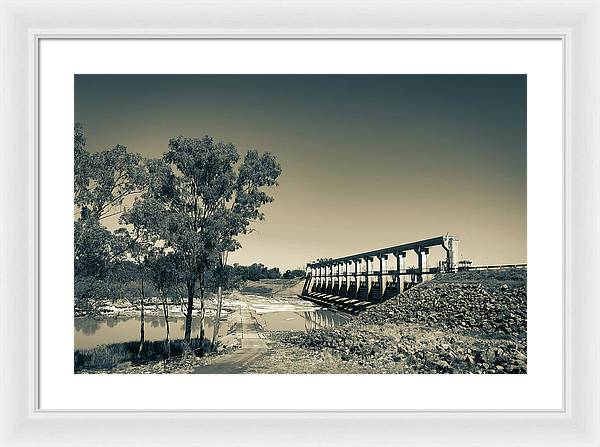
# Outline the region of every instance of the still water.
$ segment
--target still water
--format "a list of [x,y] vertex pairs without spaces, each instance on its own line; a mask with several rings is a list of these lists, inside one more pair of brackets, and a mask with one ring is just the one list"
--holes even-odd
[[[92,348],[98,345],[138,340],[140,331],[140,317],[113,317],[103,320],[99,320],[88,318],[75,318],[74,349],[83,349]],[[336,326],[342,324],[350,318],[342,314],[322,309],[306,311],[280,311],[260,312],[256,314],[256,320],[265,331],[303,331]],[[164,340],[166,333],[166,325],[162,316],[145,316],[145,340]],[[170,339],[183,339],[185,326],[184,318],[170,318]],[[213,331],[212,318],[205,318],[205,329],[207,337],[211,337]],[[198,335],[200,319],[193,319],[192,332],[193,336]],[[226,335],[231,323],[223,322],[220,328],[220,335]]]
[[257,315],[257,319],[265,331],[306,331],[337,326],[347,321],[350,317],[329,310],[319,309],[319,310],[296,312],[289,311],[261,313]]
[[[140,332],[140,317],[111,317],[103,320],[88,318],[75,318],[74,349],[86,349],[99,345],[139,340]],[[145,340],[164,340],[166,336],[166,325],[163,316],[145,316]],[[185,318],[169,318],[170,339],[180,339],[184,337],[185,327]],[[212,318],[205,318],[205,329],[207,338],[212,336]],[[199,331],[200,319],[193,319],[192,328],[192,333],[195,337]]]

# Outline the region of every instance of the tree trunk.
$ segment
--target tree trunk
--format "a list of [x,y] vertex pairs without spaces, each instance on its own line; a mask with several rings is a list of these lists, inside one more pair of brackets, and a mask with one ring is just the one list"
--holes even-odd
[[200,308],[200,321],[199,338],[200,340],[204,340],[205,336],[205,304],[203,296],[201,299]]
[[168,306],[164,292],[162,295],[163,313],[165,321],[166,327],[166,331],[165,348],[166,356],[168,359],[171,355],[170,346],[170,330],[168,316],[169,313]]
[[195,284],[189,281],[187,285],[188,293],[187,307],[185,325],[184,341],[188,348],[190,348],[192,329],[192,312],[193,308],[194,288]]
[[205,328],[205,314],[206,312],[204,291],[205,293],[204,284],[204,276],[202,273],[199,278],[200,282],[200,324],[199,335],[200,343],[199,352],[202,357],[204,354],[204,350]]
[[145,300],[144,281],[143,274],[141,280],[141,290],[140,323],[140,343],[138,353],[138,357],[140,357],[142,352],[145,340],[145,330],[144,326],[145,322],[144,301]]
[[213,328],[213,334],[211,344],[211,349],[216,350],[218,340],[220,324],[221,313],[222,307],[222,279],[221,275],[224,271],[224,268],[227,263],[228,251],[220,252],[219,267],[220,267],[219,284],[217,290],[217,308],[215,314],[215,318]]
[[220,284],[217,289],[217,307],[214,320],[213,327],[213,332],[211,344],[211,349],[216,351],[220,326],[220,322],[222,305],[222,288]]

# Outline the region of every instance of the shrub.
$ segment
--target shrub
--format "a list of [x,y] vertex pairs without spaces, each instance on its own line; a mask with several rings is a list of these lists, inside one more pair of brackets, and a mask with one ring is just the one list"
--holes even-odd
[[[131,362],[134,364],[143,364],[152,361],[167,359],[164,340],[158,340],[156,341],[146,341],[140,356],[138,356],[139,345],[139,341],[135,341],[103,345],[91,349],[77,350],[74,353],[74,368],[75,372],[86,370],[111,369],[124,362]],[[210,341],[205,339],[201,340],[195,338],[191,340],[192,351],[198,354],[203,351],[199,348],[204,347],[203,352],[209,352]],[[183,355],[184,340],[180,339],[170,341],[171,358]]]

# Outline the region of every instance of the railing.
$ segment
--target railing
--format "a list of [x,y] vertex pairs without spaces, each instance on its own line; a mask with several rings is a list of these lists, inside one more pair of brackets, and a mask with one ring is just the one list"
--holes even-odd
[[[357,272],[349,271],[347,275],[343,271],[338,275],[334,273],[333,278],[338,278],[345,279],[346,275],[350,280],[355,276],[380,276],[380,274],[384,276],[396,275],[399,271],[395,270],[385,270],[381,271],[377,270],[366,272],[367,271]],[[412,268],[404,269],[399,272],[400,275],[410,275],[419,273],[426,274],[432,274],[439,273],[440,271],[439,267],[433,267],[431,268],[425,268],[421,270],[417,268]],[[329,274],[317,274],[311,275],[313,279],[314,278],[330,278],[333,277]],[[464,268],[459,268],[459,270],[467,270]],[[467,268],[470,269],[476,269],[474,268]]]
[[526,264],[509,264],[493,265],[471,266],[459,266],[458,269],[459,271],[466,270],[483,270],[498,269],[521,268],[526,268],[528,264],[524,263]]

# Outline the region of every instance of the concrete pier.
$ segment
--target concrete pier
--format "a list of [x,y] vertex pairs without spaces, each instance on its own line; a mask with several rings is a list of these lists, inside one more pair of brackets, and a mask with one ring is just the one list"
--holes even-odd
[[429,248],[423,247],[419,247],[414,250],[417,255],[418,266],[417,269],[417,283],[420,283],[429,278],[423,276],[427,275],[423,272],[428,271],[427,256],[429,253]]
[[[331,259],[307,264],[307,276],[303,291],[322,294],[355,299],[380,301],[400,293],[405,289],[405,283],[418,283],[428,280],[436,271],[453,272],[458,270],[458,244],[459,240],[456,236],[446,235],[428,239],[365,252],[336,259]],[[446,255],[444,260],[440,262],[439,267],[429,268],[428,259],[430,248],[437,246],[442,247]],[[406,265],[407,252],[415,252],[417,259],[417,266],[407,270]],[[389,255],[394,256],[396,265],[394,271],[388,268]],[[374,257],[379,261],[376,269],[374,265]]]

